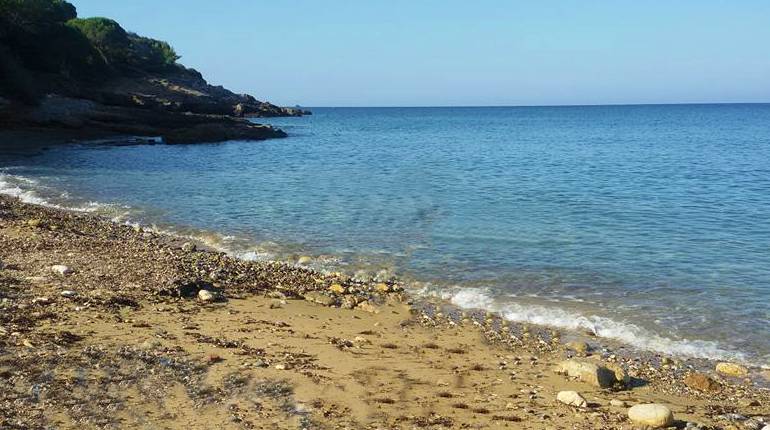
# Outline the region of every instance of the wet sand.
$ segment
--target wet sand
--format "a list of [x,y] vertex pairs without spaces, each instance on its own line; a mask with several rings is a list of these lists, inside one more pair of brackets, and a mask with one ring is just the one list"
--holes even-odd
[[[555,332],[547,328],[508,324],[494,315],[461,312],[445,304],[412,297],[397,283],[358,282],[339,274],[326,275],[283,263],[245,262],[169,237],[86,215],[21,203],[5,196],[0,201],[0,428],[316,429],[510,428],[515,429],[615,429],[636,427],[628,418],[628,406],[657,402],[671,408],[677,428],[761,429],[770,422],[770,393],[764,386],[768,371],[749,369],[749,375],[734,377],[715,372],[713,363],[677,359],[623,349],[616,350],[597,339],[570,343],[575,334]],[[592,362],[626,375],[606,388],[553,372],[555,365],[567,359]],[[583,408],[557,402],[558,392],[576,390],[587,402]]]

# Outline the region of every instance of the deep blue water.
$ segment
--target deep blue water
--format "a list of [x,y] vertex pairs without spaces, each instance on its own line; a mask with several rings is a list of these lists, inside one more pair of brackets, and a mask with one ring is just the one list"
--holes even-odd
[[383,270],[413,282],[414,286],[449,298],[459,305],[489,307],[514,319],[590,330],[643,347],[698,356],[743,358],[758,364],[770,363],[770,105],[672,105],[636,106],[481,108],[317,108],[310,117],[270,119],[291,135],[285,140],[177,146],[60,146],[36,155],[0,157],[0,186],[7,192],[62,205],[85,207],[125,219],[201,235],[243,257],[292,259],[299,255],[313,255],[317,267],[374,273]]

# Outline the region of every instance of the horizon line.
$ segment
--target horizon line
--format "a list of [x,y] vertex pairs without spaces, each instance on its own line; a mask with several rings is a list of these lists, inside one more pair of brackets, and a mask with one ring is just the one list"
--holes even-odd
[[769,105],[770,101],[764,101],[762,102],[685,102],[663,103],[633,103],[579,104],[560,104],[504,105],[406,105],[306,105],[298,104],[281,106],[296,106],[304,108],[521,108],[544,107],[605,107],[612,106],[616,107],[635,106],[677,106],[700,105]]

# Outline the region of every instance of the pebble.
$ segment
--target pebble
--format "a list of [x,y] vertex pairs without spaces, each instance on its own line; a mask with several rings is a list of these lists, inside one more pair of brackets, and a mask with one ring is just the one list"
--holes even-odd
[[68,275],[72,273],[72,269],[65,265],[55,265],[51,267],[52,271],[60,275]]
[[625,401],[617,399],[613,399],[610,401],[610,405],[616,407],[627,407],[627,403]]
[[215,300],[216,298],[215,294],[213,292],[203,289],[202,289],[198,291],[198,299],[204,302],[211,302]]
[[673,414],[669,408],[660,404],[642,404],[631,407],[628,411],[629,418],[635,425],[646,426],[653,428],[662,428],[671,426],[674,422],[674,418]]
[[581,353],[585,353],[589,351],[589,346],[586,342],[574,341],[566,344],[566,347],[576,352]]
[[574,391],[562,391],[557,394],[557,400],[562,403],[572,406],[583,408],[587,407],[588,403],[580,394]]
[[742,377],[748,375],[748,370],[746,367],[733,363],[721,362],[716,365],[716,371],[724,375],[736,377]]
[[715,392],[720,390],[721,386],[718,382],[706,375],[702,373],[695,372],[689,374],[684,378],[683,383],[688,387],[699,391],[710,392]]
[[376,307],[367,301],[366,301],[359,303],[356,307],[356,309],[371,313],[378,313],[378,311]]
[[345,288],[341,285],[337,283],[333,283],[329,288],[329,292],[330,291],[336,294],[342,294],[345,292]]
[[311,291],[304,295],[305,300],[316,303],[326,306],[332,306],[335,302],[334,298],[316,291]]
[[300,256],[297,262],[297,264],[302,265],[307,265],[311,263],[312,262],[312,258],[308,256]]
[[182,246],[182,250],[186,252],[191,252],[196,251],[197,248],[195,244],[190,242],[185,242]]
[[65,291],[61,291],[60,294],[62,297],[71,298],[77,296],[77,292],[70,290],[63,290]]

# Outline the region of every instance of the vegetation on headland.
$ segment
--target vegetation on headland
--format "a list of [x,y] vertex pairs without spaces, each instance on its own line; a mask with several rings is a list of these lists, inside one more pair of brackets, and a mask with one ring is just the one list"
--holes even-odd
[[179,66],[175,63],[180,58],[167,42],[144,37],[127,31],[115,21],[107,18],[78,18],[75,7],[64,0],[0,0],[0,69],[5,77],[2,81],[2,95],[31,102],[37,99],[51,87],[47,84],[61,85],[100,81],[122,76],[129,76],[149,72],[163,72]]
[[118,135],[161,136],[169,143],[196,142],[212,142],[237,139],[254,140],[286,136],[281,130],[255,124],[240,117],[300,116],[309,113],[300,109],[279,107],[246,94],[237,94],[219,86],[208,85],[199,72],[177,63],[180,57],[169,43],[136,34],[126,30],[116,21],[104,17],[81,18],[73,5],[63,0],[0,0],[0,125],[4,129],[37,129],[77,131],[87,137]]

